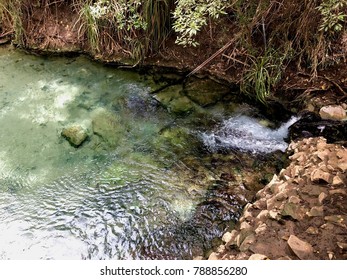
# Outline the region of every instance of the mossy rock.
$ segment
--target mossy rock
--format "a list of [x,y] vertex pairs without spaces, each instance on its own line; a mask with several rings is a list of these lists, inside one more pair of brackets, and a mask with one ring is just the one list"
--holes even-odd
[[161,136],[162,137],[169,143],[174,146],[180,147],[184,148],[188,143],[189,142],[188,140],[189,136],[187,131],[183,128],[177,127],[171,127],[162,131]]
[[183,95],[183,89],[181,85],[174,85],[176,86],[171,86],[160,92],[153,97],[161,104],[170,112],[178,115],[182,115],[187,114],[195,110],[197,106],[194,102],[193,102],[187,97]]
[[74,147],[78,147],[82,145],[84,141],[86,141],[88,137],[88,135],[86,129],[79,125],[72,125],[68,127],[67,127],[62,130],[61,135],[66,139],[67,139],[70,144]]
[[179,115],[183,115],[188,114],[195,110],[197,106],[187,97],[185,96],[181,96],[183,97],[180,97],[171,101],[168,107],[169,111],[175,114]]
[[146,174],[153,174],[162,167],[160,162],[155,159],[151,155],[144,153],[130,152],[126,154],[126,160],[122,160],[116,161],[107,168],[102,174],[103,182],[109,184],[120,186],[124,186],[128,184],[139,182],[145,179]]
[[230,90],[228,87],[209,79],[204,80],[195,80],[190,82],[186,85],[184,90],[187,96],[193,101],[199,105],[203,107],[211,105],[216,103],[222,99]]
[[98,108],[92,112],[92,126],[94,134],[100,136],[109,146],[114,147],[117,145],[123,135],[124,129],[122,125],[119,117],[115,114],[102,108]]
[[182,91],[183,89],[181,85],[174,85],[176,86],[171,86],[161,91],[155,95],[154,96],[155,99],[162,105],[167,108],[168,107],[169,107],[171,101],[175,99],[180,98],[182,95]]

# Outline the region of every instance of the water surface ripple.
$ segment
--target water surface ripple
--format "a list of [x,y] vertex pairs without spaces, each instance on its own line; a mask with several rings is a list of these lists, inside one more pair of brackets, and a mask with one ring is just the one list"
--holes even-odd
[[[166,228],[179,226],[190,218],[196,206],[204,194],[192,196],[187,192],[187,184],[170,170],[179,155],[171,151],[167,139],[159,136],[159,131],[172,122],[172,118],[149,97],[150,83],[146,78],[135,73],[116,70],[91,62],[85,58],[41,58],[2,49],[0,53],[0,197],[0,259],[131,259],[154,258],[143,253],[146,247],[169,251],[175,240],[162,241],[158,234]],[[80,124],[88,131],[89,140],[77,149],[60,136],[61,129],[71,124]],[[93,134],[93,122],[99,122],[107,128],[102,135]],[[173,251],[169,258],[182,258],[180,251]],[[189,254],[191,243],[187,242],[185,254]]]

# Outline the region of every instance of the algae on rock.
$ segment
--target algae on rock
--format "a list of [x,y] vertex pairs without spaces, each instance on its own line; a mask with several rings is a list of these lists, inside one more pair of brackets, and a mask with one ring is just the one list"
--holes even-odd
[[185,87],[185,91],[187,96],[193,101],[199,105],[203,107],[215,104],[223,98],[230,90],[228,87],[214,81],[210,79],[203,79],[205,80],[190,81]]
[[82,126],[78,125],[71,125],[71,126],[64,128],[61,133],[62,136],[67,139],[70,144],[75,147],[79,147],[88,137],[87,131]]
[[94,134],[100,136],[109,146],[114,147],[117,145],[124,134],[124,128],[121,123],[121,120],[117,116],[117,115],[103,108],[98,108],[92,112],[92,126]]

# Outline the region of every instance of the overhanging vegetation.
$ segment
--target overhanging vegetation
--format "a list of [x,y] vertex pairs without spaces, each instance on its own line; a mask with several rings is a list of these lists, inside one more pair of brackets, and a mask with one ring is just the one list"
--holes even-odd
[[[149,0],[142,1],[134,0],[34,0],[0,0],[0,37],[12,34],[13,42],[19,46],[32,47],[32,43],[28,38],[28,33],[39,32],[33,18],[34,13],[40,10],[40,23],[44,25],[45,21],[59,13],[65,6],[63,17],[68,11],[74,15],[74,23],[70,28],[75,34],[84,49],[95,56],[110,57],[121,54],[132,59],[135,65],[169,47],[173,42],[187,48],[194,48],[207,39],[212,47],[221,47],[232,40],[232,44],[223,52],[223,59],[230,68],[237,67],[241,74],[239,80],[241,91],[254,95],[263,103],[270,96],[288,64],[295,65],[299,70],[308,68],[314,77],[318,70],[346,59],[346,53],[333,46],[347,36],[346,30],[347,12],[347,0],[253,0],[249,1],[239,0]],[[221,32],[227,40],[221,46],[219,37]]]

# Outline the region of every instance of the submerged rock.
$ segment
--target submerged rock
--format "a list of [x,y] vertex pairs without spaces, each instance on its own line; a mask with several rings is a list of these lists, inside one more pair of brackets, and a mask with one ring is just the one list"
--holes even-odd
[[185,87],[185,91],[187,96],[192,100],[201,106],[206,106],[211,105],[216,103],[224,97],[230,90],[228,87],[214,81],[210,79],[203,80],[197,80],[189,82]]
[[189,98],[185,96],[182,96],[178,98],[171,101],[168,107],[170,112],[174,113],[175,114],[186,114],[191,112],[195,109],[195,105],[194,104]]
[[183,95],[182,91],[183,89],[181,85],[174,85],[176,86],[171,86],[160,92],[153,97],[170,112],[175,113],[173,114],[183,115],[191,112],[194,111],[197,106],[197,105],[192,102],[189,98]]
[[166,88],[155,95],[154,94],[154,99],[156,99],[159,103],[165,107],[167,107],[169,106],[171,101],[178,98],[182,96],[181,93],[183,89],[181,85],[175,85]]
[[71,145],[75,147],[79,147],[88,137],[88,135],[86,129],[79,125],[72,125],[68,127],[67,127],[62,130],[61,135],[68,140]]
[[123,133],[123,129],[121,125],[120,120],[116,115],[109,111],[103,108],[99,108],[92,112],[92,126],[94,134],[99,136],[109,145],[113,147],[118,143]]

